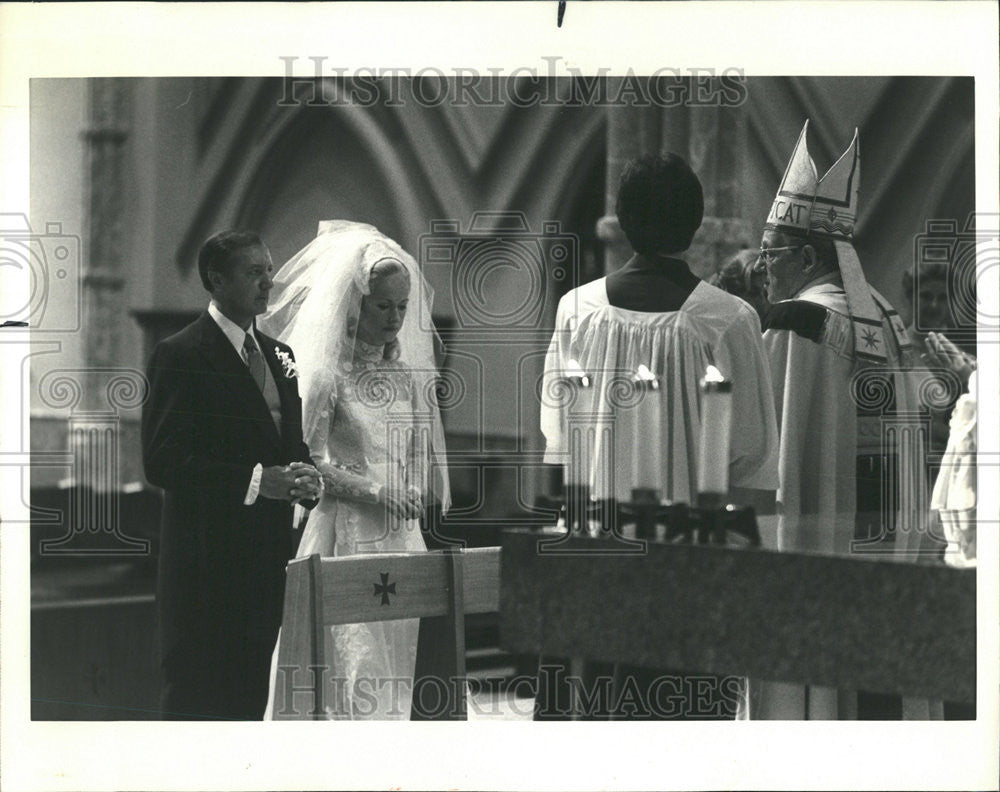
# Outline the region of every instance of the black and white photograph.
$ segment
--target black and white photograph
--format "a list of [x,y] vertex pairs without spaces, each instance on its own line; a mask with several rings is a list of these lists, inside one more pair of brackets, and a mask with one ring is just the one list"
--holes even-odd
[[996,3],[970,2],[624,3],[0,4],[3,188],[0,236],[2,558],[3,780],[8,789],[435,788],[475,789],[997,788],[997,355],[1000,326]]

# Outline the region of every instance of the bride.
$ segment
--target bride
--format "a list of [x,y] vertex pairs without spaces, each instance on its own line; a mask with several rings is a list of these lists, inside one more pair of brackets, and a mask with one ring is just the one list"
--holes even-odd
[[[303,436],[323,477],[324,495],[309,516],[297,557],[426,550],[418,519],[430,498],[437,498],[446,509],[449,497],[442,426],[435,396],[434,332],[431,317],[432,292],[412,257],[370,225],[343,221],[321,221],[317,237],[277,272],[270,311],[259,321],[264,331],[293,346],[297,359],[286,364],[298,378],[303,401]],[[418,619],[328,627],[324,656],[330,660],[327,717],[339,719],[408,719],[419,623]],[[267,720],[273,716],[277,646],[273,658]]]

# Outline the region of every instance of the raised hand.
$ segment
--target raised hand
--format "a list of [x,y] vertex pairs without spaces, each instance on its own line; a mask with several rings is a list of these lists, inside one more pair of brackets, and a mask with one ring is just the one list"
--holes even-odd
[[967,387],[969,378],[976,367],[976,359],[959,348],[942,334],[929,332],[925,344],[926,351],[922,357],[929,366],[935,366],[953,371],[961,378],[963,386]]

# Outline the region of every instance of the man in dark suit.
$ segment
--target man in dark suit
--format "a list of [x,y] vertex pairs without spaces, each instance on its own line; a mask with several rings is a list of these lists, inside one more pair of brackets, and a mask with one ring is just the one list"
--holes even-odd
[[291,527],[293,502],[313,506],[322,486],[302,438],[301,409],[291,348],[256,330],[253,317],[266,311],[272,271],[271,255],[256,234],[224,231],[208,240],[200,249],[198,266],[202,281],[212,298],[209,308],[195,322],[157,345],[148,367],[150,394],[142,415],[143,458],[147,480],[165,490],[158,587],[163,680],[162,710],[166,719],[218,718],[260,719],[266,706],[270,658],[281,622],[285,566],[293,554]]

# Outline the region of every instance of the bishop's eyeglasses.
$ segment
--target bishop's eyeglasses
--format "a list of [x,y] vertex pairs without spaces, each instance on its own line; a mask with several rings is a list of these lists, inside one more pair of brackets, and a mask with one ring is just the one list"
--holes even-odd
[[760,247],[757,261],[758,263],[763,262],[767,264],[773,263],[776,257],[774,254],[782,251],[798,249],[804,246],[802,245],[793,245],[791,246],[785,246],[764,248]]

